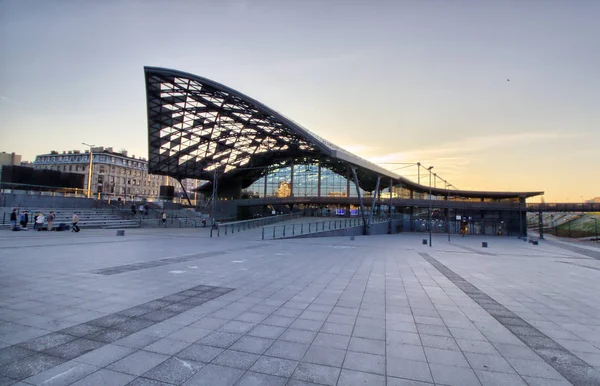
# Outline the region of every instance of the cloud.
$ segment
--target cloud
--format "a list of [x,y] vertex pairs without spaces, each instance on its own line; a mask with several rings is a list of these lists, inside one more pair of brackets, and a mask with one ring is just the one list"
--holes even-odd
[[10,101],[10,98],[7,97],[3,95],[0,95],[0,100],[5,101]]

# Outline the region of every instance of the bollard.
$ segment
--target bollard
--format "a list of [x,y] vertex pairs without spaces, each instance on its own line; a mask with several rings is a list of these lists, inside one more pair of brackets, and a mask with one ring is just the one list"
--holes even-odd
[[301,225],[301,234],[303,234],[303,222]]
[[296,235],[295,234],[295,224],[293,224],[292,232],[292,236]]
[[427,245],[428,243],[427,239],[422,239],[422,243],[423,245]]
[[351,241],[355,240],[355,236],[353,234],[350,238]]
[[276,230],[274,226],[273,229],[273,237],[271,238],[275,239],[276,234]]
[[539,242],[536,240],[531,242],[533,243],[531,244],[535,245],[539,245]]
[[488,243],[486,242],[482,242],[482,246],[483,248],[487,248],[488,247]]
[[283,234],[282,238],[285,238],[285,233],[286,227],[284,224],[283,229]]
[[264,240],[265,230],[263,226],[262,231],[262,240]]
[[124,236],[125,234],[125,230],[117,230],[116,236]]

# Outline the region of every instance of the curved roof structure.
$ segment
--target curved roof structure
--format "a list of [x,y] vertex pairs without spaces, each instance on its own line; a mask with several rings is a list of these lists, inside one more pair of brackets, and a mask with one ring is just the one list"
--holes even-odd
[[[413,182],[351,153],[320,137],[274,110],[246,95],[224,85],[202,77],[176,70],[154,67],[145,67],[148,117],[149,149],[149,173],[166,175],[180,179],[188,178],[212,180],[217,173],[220,185],[243,178],[245,185],[249,185],[266,173],[268,166],[285,162],[310,162],[317,159],[324,165],[340,175],[346,175],[348,166],[356,168],[360,187],[366,191],[374,190],[379,175],[416,191],[429,191],[430,188]],[[524,197],[536,195],[542,192],[514,193],[471,192],[452,190],[453,194],[475,197],[517,197]],[[433,188],[433,192],[446,190]]]

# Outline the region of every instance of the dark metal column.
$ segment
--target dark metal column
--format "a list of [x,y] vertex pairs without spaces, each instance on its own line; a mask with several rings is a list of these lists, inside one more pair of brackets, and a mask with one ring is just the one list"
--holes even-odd
[[290,168],[290,197],[294,197],[294,162],[292,162]]
[[364,205],[362,196],[360,193],[360,189],[357,176],[355,167],[351,167],[356,187],[357,193],[359,200],[361,213],[363,221],[363,235],[367,235],[367,222]]
[[179,182],[182,189],[187,200],[189,205],[192,206],[193,206],[189,197],[186,191],[184,185],[183,187],[182,180],[180,179],[178,179],[178,183]]
[[544,239],[543,219],[542,215],[542,213],[541,209],[538,213],[538,221],[539,233],[539,237],[540,239]]
[[318,192],[317,197],[321,197],[321,164],[319,160],[318,165]]
[[375,190],[373,196],[371,207],[369,218],[369,227],[370,227],[373,221],[373,217],[375,208],[375,204],[378,194],[381,176],[378,176]]

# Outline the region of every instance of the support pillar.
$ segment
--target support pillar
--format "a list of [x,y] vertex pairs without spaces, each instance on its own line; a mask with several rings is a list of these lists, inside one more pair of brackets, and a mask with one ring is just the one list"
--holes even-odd
[[364,204],[363,202],[363,198],[360,192],[360,188],[359,186],[358,179],[355,167],[351,168],[353,175],[354,181],[356,186],[357,194],[359,199],[361,215],[363,222],[363,235],[367,235],[367,221]]
[[374,192],[370,210],[369,223],[369,228],[373,222],[373,217],[375,209],[376,199],[378,198],[378,194],[381,176],[378,176],[377,179],[376,187]]
[[541,209],[538,213],[538,219],[539,237],[540,239],[544,239],[544,234],[543,221],[542,212]]
[[294,163],[292,160],[290,168],[290,197],[294,197]]
[[269,171],[267,167],[266,172],[264,178],[264,191],[263,198],[266,198],[267,196],[267,183]]
[[185,188],[182,183],[182,180],[180,179],[178,179],[178,183],[179,182],[182,189],[184,193],[185,197],[188,202],[189,205],[192,206],[192,204],[187,192],[186,192]]
[[319,160],[318,165],[318,190],[317,197],[321,198],[321,164]]

